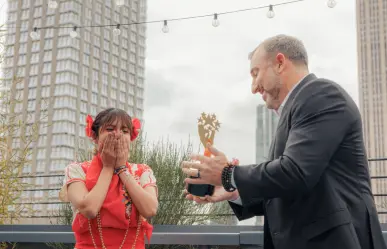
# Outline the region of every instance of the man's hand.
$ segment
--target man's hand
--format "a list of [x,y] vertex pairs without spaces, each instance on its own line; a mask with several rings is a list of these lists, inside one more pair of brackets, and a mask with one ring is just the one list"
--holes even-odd
[[238,191],[230,192],[225,191],[224,187],[218,186],[217,186],[212,196],[207,196],[203,197],[193,196],[193,195],[188,193],[188,192],[185,188],[184,193],[186,195],[186,199],[195,201],[196,203],[201,204],[213,203],[217,202],[226,201],[231,201],[236,199],[240,196],[239,195]]
[[222,186],[222,172],[224,168],[228,165],[228,161],[225,155],[210,144],[207,144],[207,147],[214,157],[208,157],[200,155],[192,155],[191,159],[195,161],[199,161],[199,163],[186,161],[182,163],[183,172],[190,176],[197,177],[199,178],[186,178],[185,181],[188,184],[210,184],[216,186]]

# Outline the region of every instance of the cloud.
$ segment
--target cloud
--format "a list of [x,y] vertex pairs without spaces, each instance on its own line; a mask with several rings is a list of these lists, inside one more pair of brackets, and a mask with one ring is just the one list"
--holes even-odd
[[[147,45],[146,106],[145,113],[146,131],[150,140],[157,140],[164,136],[177,143],[186,143],[190,136],[195,147],[199,145],[197,133],[197,119],[202,111],[216,113],[222,125],[214,143],[230,157],[236,156],[245,164],[254,163],[255,153],[256,105],[262,103],[261,96],[255,96],[250,93],[250,83],[248,53],[267,37],[282,33],[296,36],[304,42],[309,54],[310,70],[318,76],[334,80],[343,86],[357,102],[357,64],[355,8],[355,1],[340,1],[334,9],[327,8],[325,1],[311,1],[275,7],[275,18],[271,19],[266,18],[266,9],[227,15],[219,15],[220,26],[216,28],[211,26],[212,17],[174,22],[169,22],[170,32],[166,34],[161,32],[162,23],[149,24],[147,28]],[[187,0],[183,2],[176,0],[148,0],[148,20],[161,20],[169,18],[198,15],[284,2],[279,0],[262,0],[258,2],[253,0],[236,1],[228,0]]]
[[157,108],[162,107],[171,107],[171,99],[174,94],[173,88],[171,88],[169,83],[162,74],[150,68],[147,73],[147,78],[145,104],[145,109]]

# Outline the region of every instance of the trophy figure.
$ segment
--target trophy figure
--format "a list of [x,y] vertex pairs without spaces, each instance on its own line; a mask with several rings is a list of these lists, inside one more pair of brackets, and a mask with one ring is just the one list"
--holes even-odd
[[[219,121],[216,118],[216,114],[207,114],[203,112],[198,120],[198,129],[200,140],[205,149],[204,155],[211,158],[211,152],[207,148],[207,144],[209,143],[213,145],[216,131],[219,131],[220,125]],[[211,196],[214,191],[214,186],[207,184],[188,184],[188,189],[187,187],[188,192],[193,195],[203,197],[207,195]],[[190,177],[193,178],[198,178],[196,177]]]
[[207,114],[203,112],[198,120],[198,129],[200,140],[205,149],[204,154],[206,156],[210,157],[211,155],[210,151],[207,148],[207,143],[213,144],[214,142],[215,135],[216,131],[219,131],[220,125],[219,121],[216,119],[216,115],[214,114]]

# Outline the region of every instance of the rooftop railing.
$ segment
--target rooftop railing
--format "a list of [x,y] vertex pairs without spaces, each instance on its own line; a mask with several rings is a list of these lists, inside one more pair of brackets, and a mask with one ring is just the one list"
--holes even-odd
[[[156,225],[150,243],[152,245],[180,245],[184,247],[189,245],[204,249],[215,248],[238,248],[248,249],[253,248],[262,248],[263,244],[263,236],[262,227],[254,226],[216,226],[212,225],[198,226],[184,226],[162,225]],[[12,243],[16,242],[19,249],[43,249],[50,248],[46,243],[61,243],[69,245],[75,243],[74,237],[70,226],[54,225],[4,225],[0,227],[0,241],[3,241]]]
[[[155,225],[154,233],[150,242],[151,245],[189,245],[198,248],[242,248],[246,249],[263,247],[263,234],[262,227],[258,226],[232,226],[212,225],[190,226],[160,225]],[[0,228],[0,242],[6,241],[11,243],[16,242],[19,249],[40,249],[51,248],[46,243],[59,243],[70,244],[74,243],[74,237],[70,226],[60,225],[2,225]],[[379,215],[387,215],[387,202],[380,201],[380,198],[386,198],[387,194],[387,171],[380,170],[387,167],[387,158],[377,158],[373,159],[369,159],[371,172],[375,171],[377,174],[372,174],[371,179],[374,183],[377,181],[386,181],[385,188],[382,185],[377,189],[384,192],[375,192],[374,196],[377,203]],[[43,205],[56,204],[64,204],[56,201],[41,201],[43,202],[23,203],[26,204],[39,204]],[[53,175],[20,176],[24,178],[49,177],[61,177],[61,174]],[[29,189],[25,191],[58,191],[60,188],[54,188]],[[387,225],[382,223],[383,232],[385,240],[387,241]],[[52,216],[47,215],[33,216],[27,218],[47,218]],[[387,222],[383,217],[381,223]],[[386,160],[386,166],[382,164]],[[372,169],[373,166],[377,169]]]

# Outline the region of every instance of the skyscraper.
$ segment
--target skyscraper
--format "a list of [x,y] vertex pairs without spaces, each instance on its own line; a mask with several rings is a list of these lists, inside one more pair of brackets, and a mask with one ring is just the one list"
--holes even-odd
[[[367,151],[369,158],[378,158],[387,157],[387,53],[387,0],[356,0],[357,18],[358,64],[359,94],[359,100],[363,123],[364,134]],[[370,171],[373,176],[387,176],[387,161],[370,162]],[[373,179],[372,186],[374,194],[387,194],[387,179]],[[387,211],[386,197],[375,196],[375,200],[378,207],[378,211]],[[387,215],[380,215],[381,222],[387,222]]]
[[279,117],[271,110],[267,109],[266,105],[262,104],[257,106],[257,113],[256,136],[256,163],[258,164],[267,160],[271,142],[274,135],[276,131],[278,120]]
[[[257,110],[256,139],[256,164],[262,163],[267,160],[272,139],[276,131],[279,117],[273,111],[268,109],[266,105],[262,104],[257,106]],[[256,225],[263,225],[263,217],[256,217]]]
[[[109,0],[8,0],[7,47],[5,62],[6,82],[12,95],[21,97],[22,102],[16,104],[11,112],[20,113],[20,117],[31,123],[40,121],[35,131],[31,131],[33,126],[28,126],[12,139],[12,148],[18,148],[23,141],[20,137],[33,132],[39,134],[38,142],[32,146],[31,163],[25,167],[24,172],[39,175],[61,174],[68,163],[75,160],[76,156],[87,148],[88,144],[85,135],[85,121],[87,113],[95,116],[100,110],[110,107],[117,107],[125,110],[131,115],[141,119],[143,115],[145,43],[145,25],[123,25],[146,20],[146,0],[127,0],[123,6],[116,6],[115,1]],[[34,216],[42,216],[57,208],[57,189],[50,192],[36,191],[25,192],[23,198],[33,198]],[[35,178],[25,178],[28,183],[34,184],[37,189],[55,189],[61,182],[58,177],[39,177]],[[14,85],[11,80],[15,76],[20,77],[20,83]],[[39,202],[50,202],[54,204],[43,205]],[[110,25],[109,27],[98,27],[98,25]],[[57,2],[57,8],[48,8],[54,6]]]

